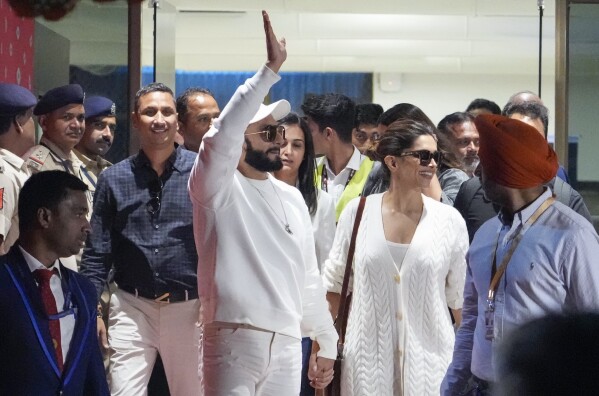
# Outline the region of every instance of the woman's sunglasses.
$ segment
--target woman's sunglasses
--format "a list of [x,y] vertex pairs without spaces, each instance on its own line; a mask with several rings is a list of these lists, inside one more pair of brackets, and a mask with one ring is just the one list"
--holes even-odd
[[283,140],[285,140],[285,127],[282,125],[269,125],[265,126],[263,131],[245,134],[248,135],[261,134],[262,139],[267,142],[273,142],[277,139],[277,134],[280,134]]
[[405,152],[399,155],[399,157],[411,156],[419,159],[421,166],[428,166],[434,158],[436,164],[439,164],[442,158],[442,153],[439,151],[432,152],[428,150],[419,150],[417,151],[411,151]]

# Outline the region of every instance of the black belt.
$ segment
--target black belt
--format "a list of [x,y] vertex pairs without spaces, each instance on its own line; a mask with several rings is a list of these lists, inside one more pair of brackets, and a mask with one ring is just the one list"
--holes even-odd
[[196,289],[186,290],[179,290],[168,292],[166,292],[161,295],[151,294],[139,289],[125,285],[118,285],[119,289],[123,290],[131,294],[135,295],[135,297],[141,297],[152,300],[156,302],[165,303],[173,303],[186,301],[196,299],[198,298],[198,293]]

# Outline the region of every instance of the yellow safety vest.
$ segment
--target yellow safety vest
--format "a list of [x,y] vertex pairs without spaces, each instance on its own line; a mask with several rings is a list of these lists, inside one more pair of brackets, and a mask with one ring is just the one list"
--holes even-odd
[[[339,200],[336,205],[336,221],[338,221],[341,213],[347,204],[353,199],[361,195],[364,186],[371,170],[373,168],[374,162],[368,158],[365,158],[357,171],[346,186]],[[322,175],[324,168],[324,161],[320,161],[322,162],[317,166],[315,180],[317,188],[320,188],[322,179]]]

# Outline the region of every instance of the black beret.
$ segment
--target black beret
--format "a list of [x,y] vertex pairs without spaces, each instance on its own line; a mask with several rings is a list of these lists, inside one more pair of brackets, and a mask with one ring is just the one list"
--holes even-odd
[[46,94],[42,96],[34,110],[34,115],[43,115],[70,104],[83,104],[84,98],[84,93],[82,87],[77,84],[71,84],[55,88],[54,88],[46,92]]
[[0,83],[0,115],[7,116],[13,116],[36,105],[37,101],[34,95],[27,89],[15,84],[7,83]]
[[116,107],[113,101],[107,98],[100,96],[91,96],[86,98],[84,102],[85,114],[85,118],[88,119],[97,117],[116,116]]

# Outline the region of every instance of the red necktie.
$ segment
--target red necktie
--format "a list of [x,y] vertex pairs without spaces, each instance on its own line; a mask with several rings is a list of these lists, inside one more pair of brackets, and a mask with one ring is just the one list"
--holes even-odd
[[[54,275],[58,275],[58,271],[55,267],[53,270],[40,269],[34,270],[34,275],[38,283],[40,292],[44,306],[47,315],[56,315],[58,312],[55,298],[50,287],[50,278]],[[63,360],[61,342],[61,338],[60,323],[59,319],[49,319],[49,330],[56,356],[59,370],[62,372],[63,366]]]

